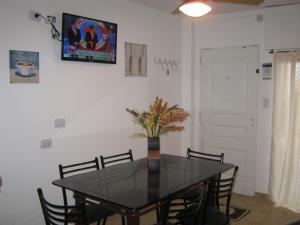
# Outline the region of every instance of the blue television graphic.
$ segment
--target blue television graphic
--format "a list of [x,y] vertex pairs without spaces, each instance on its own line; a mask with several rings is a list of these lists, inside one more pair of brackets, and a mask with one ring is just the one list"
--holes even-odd
[[63,13],[63,29],[62,56],[62,60],[83,61],[94,62],[107,63],[116,64],[117,46],[117,24],[112,23],[94,19]]

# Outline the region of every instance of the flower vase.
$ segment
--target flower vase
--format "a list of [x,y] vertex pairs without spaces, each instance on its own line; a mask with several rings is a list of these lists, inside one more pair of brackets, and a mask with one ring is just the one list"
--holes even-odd
[[160,141],[159,137],[148,137],[148,172],[151,174],[159,173],[160,165]]

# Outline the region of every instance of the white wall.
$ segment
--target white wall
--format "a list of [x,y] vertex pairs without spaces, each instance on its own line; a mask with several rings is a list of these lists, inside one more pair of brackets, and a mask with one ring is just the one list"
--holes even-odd
[[[1,104],[0,117],[0,147],[2,155],[0,159],[0,174],[3,178],[4,185],[0,194],[0,225],[28,225],[43,224],[40,207],[37,200],[36,187],[42,187],[51,200],[61,200],[60,190],[50,182],[58,177],[58,164],[75,162],[92,158],[101,154],[112,154],[132,148],[136,159],[146,155],[146,141],[142,139],[132,139],[128,136],[136,130],[129,115],[125,111],[125,107],[144,109],[155,96],[162,96],[172,104],[181,104],[192,113],[192,120],[186,121],[187,129],[183,134],[170,134],[162,138],[162,151],[174,154],[184,154],[186,147],[199,145],[198,140],[199,134],[197,114],[199,110],[199,57],[201,48],[208,48],[250,45],[260,45],[260,62],[271,62],[271,56],[264,51],[265,24],[256,22],[256,16],[264,11],[247,12],[204,19],[196,23],[185,20],[182,27],[181,18],[169,15],[123,0],[88,0],[84,1],[34,0],[19,1],[15,0],[2,0],[0,4],[0,25],[2,32],[0,46],[0,100]],[[30,9],[41,11],[45,15],[54,15],[58,18],[57,27],[61,29],[61,13],[66,12],[114,22],[118,24],[118,56],[116,65],[60,61],[60,44],[50,38],[49,25],[28,20],[28,13]],[[259,80],[257,171],[257,191],[266,193],[268,181],[272,105],[266,109],[261,106],[264,97],[272,100],[272,81]],[[9,84],[8,53],[9,49],[35,51],[40,52],[40,84]],[[124,41],[148,44],[148,78],[125,78],[124,73]],[[181,70],[168,76],[154,65],[153,56],[172,59],[181,59]],[[53,148],[40,150],[41,138],[53,138]],[[56,129],[52,126],[55,118],[66,118],[66,128]]]
[[[183,149],[189,146],[200,149],[200,131],[199,126],[200,84],[199,80],[200,74],[200,50],[207,48],[230,47],[238,46],[257,45],[260,49],[260,54],[259,58],[260,64],[268,62],[272,62],[272,56],[266,49],[271,48],[275,49],[286,48],[300,48],[299,38],[300,36],[300,27],[295,25],[300,23],[299,14],[299,5],[286,6],[262,10],[215,16],[202,18],[197,21],[192,21],[184,23],[183,29],[190,32],[184,35],[184,39],[192,41],[196,41],[191,49],[188,42],[183,42],[183,48],[191,50],[183,52],[183,64],[186,65],[191,58],[194,63],[188,73],[184,73],[183,79],[186,81],[190,80],[190,83],[186,82],[183,86],[183,101],[187,104],[186,108],[190,108],[190,111],[193,112],[193,116],[188,126],[194,136],[191,138],[187,137],[183,138]],[[272,117],[272,80],[263,80],[261,75],[259,79],[257,135],[257,147],[256,190],[258,192],[267,193],[268,189],[269,175],[269,165],[271,141]],[[264,17],[266,12],[267,22],[257,22],[257,15],[263,15]],[[263,108],[263,99],[269,99],[270,104],[268,108]],[[191,142],[186,141],[189,138]]]
[[300,16],[300,4],[293,4],[295,5],[290,5],[278,7],[274,7],[268,8],[264,10],[265,38],[265,49],[281,49],[296,48],[300,48],[300,30],[299,26]]
[[182,62],[182,71],[185,73],[182,77],[182,97],[183,101],[182,104],[184,108],[190,112],[191,119],[186,121],[184,124],[185,128],[185,132],[182,136],[182,146],[181,151],[182,155],[186,155],[186,149],[191,146],[191,143],[193,143],[193,123],[194,117],[193,102],[194,85],[193,87],[194,79],[194,62],[193,51],[195,44],[194,27],[190,20],[184,17],[183,23],[182,42],[184,47],[182,53],[183,57]]
[[[61,200],[61,193],[60,189],[52,185],[51,181],[58,178],[58,163],[69,163],[90,159],[101,154],[107,155],[126,151],[131,148],[136,159],[146,155],[146,139],[133,139],[129,137],[136,129],[132,123],[130,115],[125,111],[126,107],[144,109],[157,96],[163,97],[171,104],[181,104],[181,71],[176,72],[168,76],[154,65],[153,56],[181,61],[182,23],[180,18],[159,12],[127,1],[111,0],[71,0],[28,0],[24,1],[12,0],[2,0],[0,4],[0,26],[2,31],[0,46],[0,100],[1,104],[0,117],[0,176],[2,176],[4,185],[0,194],[0,225],[33,225],[44,224],[36,192],[36,187],[42,187],[49,198],[54,201]],[[84,63],[80,62],[68,62],[60,60],[60,43],[50,38],[50,27],[42,22],[28,21],[29,10],[36,10],[41,11],[43,15],[53,15],[57,17],[57,28],[61,30],[61,13],[65,12],[113,22],[118,24],[118,52],[116,65]],[[40,52],[40,84],[9,84],[9,54],[10,49],[19,50],[36,51]],[[124,73],[124,41],[146,44],[148,48],[148,78],[125,78]],[[180,134],[173,133],[162,137],[161,151],[175,154],[180,154]],[[53,138],[53,145],[52,149],[40,149],[40,142],[41,138]],[[66,118],[66,127],[59,129],[54,128],[54,118]]]

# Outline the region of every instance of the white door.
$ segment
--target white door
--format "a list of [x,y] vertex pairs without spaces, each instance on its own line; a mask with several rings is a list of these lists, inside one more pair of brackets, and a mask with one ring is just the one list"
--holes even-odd
[[241,194],[251,195],[255,194],[256,165],[256,121],[258,85],[258,76],[257,72],[258,64],[258,48],[253,45],[248,47],[222,48],[201,50],[200,100],[200,137],[201,149],[209,153],[225,153],[224,162],[232,163],[239,166],[239,169],[234,191]]

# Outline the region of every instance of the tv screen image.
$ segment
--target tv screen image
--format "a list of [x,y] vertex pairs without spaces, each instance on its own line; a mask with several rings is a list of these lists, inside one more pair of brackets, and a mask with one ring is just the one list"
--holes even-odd
[[79,16],[65,13],[63,13],[62,49],[62,60],[81,61],[94,62],[107,63],[116,64],[117,44],[117,24],[89,18]]

